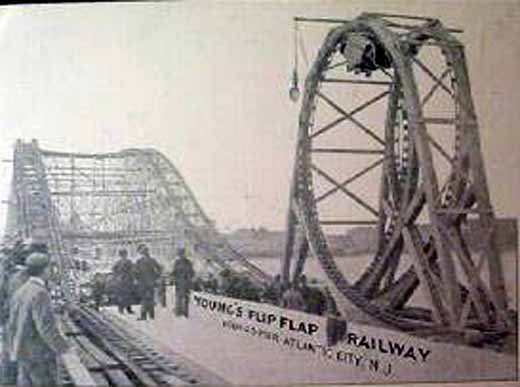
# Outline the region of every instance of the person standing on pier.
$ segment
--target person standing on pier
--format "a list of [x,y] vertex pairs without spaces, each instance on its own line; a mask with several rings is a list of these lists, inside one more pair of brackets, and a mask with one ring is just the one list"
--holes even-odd
[[126,249],[122,248],[117,252],[120,258],[111,269],[114,274],[116,299],[118,306],[119,313],[123,314],[125,310],[128,314],[133,314],[132,305],[134,290],[134,265],[128,258],[128,253]]
[[4,249],[1,265],[0,283],[1,313],[1,325],[3,326],[2,343],[2,365],[0,383],[5,384],[15,384],[17,376],[17,368],[16,363],[9,360],[8,352],[9,342],[12,339],[7,331],[7,325],[9,316],[10,302],[15,292],[25,284],[29,278],[29,275],[26,266],[26,259],[34,252],[38,252],[47,253],[47,246],[42,243],[37,243],[29,238],[24,241],[20,240],[16,242],[12,249]]
[[166,292],[167,286],[167,279],[165,274],[163,273],[160,277],[158,285],[158,298],[160,303],[163,308],[166,308],[167,304],[167,296]]
[[66,338],[59,329],[51,304],[51,298],[45,282],[50,276],[50,268],[48,254],[38,252],[32,254],[27,258],[26,265],[29,278],[26,283],[17,290],[10,301],[10,311],[8,324],[9,344],[8,348],[10,360],[16,362],[18,367],[17,386],[53,386],[58,385],[57,356],[72,352]]
[[335,346],[339,342],[344,339],[347,332],[347,323],[345,319],[341,317],[336,303],[333,297],[329,288],[325,286],[326,308],[327,317],[326,324],[326,328],[327,346]]
[[284,293],[282,297],[282,307],[288,309],[300,311],[304,311],[305,307],[305,303],[304,301],[297,282],[293,281],[289,286],[289,287]]
[[[92,283],[92,291],[91,296],[94,303],[94,308],[97,312],[99,310],[102,303],[103,297],[105,294],[105,284],[102,276],[99,272],[94,275]],[[121,306],[119,310],[122,314]],[[130,308],[130,314],[132,311]]]
[[178,255],[179,256],[174,265],[173,273],[175,289],[175,309],[174,311],[176,316],[182,316],[188,317],[189,309],[189,301],[193,278],[195,273],[191,261],[187,259],[185,248],[178,248]]
[[155,290],[158,281],[161,275],[162,270],[158,262],[150,256],[148,247],[143,244],[138,246],[137,251],[140,256],[135,265],[136,281],[137,279],[138,290],[141,300],[141,317],[137,320],[147,320],[148,316],[152,319],[155,319]]

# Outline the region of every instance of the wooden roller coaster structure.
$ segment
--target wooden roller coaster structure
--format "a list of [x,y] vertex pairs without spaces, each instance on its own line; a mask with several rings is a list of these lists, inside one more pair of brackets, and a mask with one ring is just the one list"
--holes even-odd
[[263,284],[269,282],[271,277],[249,261],[228,243],[202,209],[191,190],[175,166],[161,153],[153,149],[129,149],[112,153],[92,154],[61,152],[42,149],[36,140],[25,142],[18,140],[14,152],[12,182],[7,215],[6,236],[13,238],[32,238],[49,246],[55,269],[54,283],[56,291],[69,302],[78,302],[82,277],[75,261],[75,249],[82,245],[91,250],[97,246],[111,256],[117,256],[117,247],[148,243],[152,254],[162,252],[170,260],[175,252],[175,245],[192,246],[202,263],[248,276],[254,283]]
[[[422,17],[370,13],[351,20],[295,18],[296,22],[325,22],[338,24],[327,35],[311,66],[305,81],[288,213],[286,249],[281,272],[286,284],[302,275],[308,255],[317,259],[330,282],[345,315],[353,308],[388,326],[409,332],[452,333],[484,339],[490,335],[505,335],[513,329],[507,301],[503,270],[494,232],[495,217],[491,204],[463,45],[453,35],[462,31],[444,27],[440,20]],[[377,234],[376,252],[362,274],[350,281],[339,269],[338,260],[327,238],[330,227],[370,226]],[[322,205],[337,196],[370,215],[362,220],[349,214],[333,218],[327,215],[341,213],[322,209]],[[379,187],[375,183],[375,205],[350,187],[379,169]],[[466,231],[469,219],[478,225],[480,246],[470,246]],[[418,290],[424,293],[428,305],[413,309],[407,304]],[[344,180],[333,173],[339,169],[362,165]],[[330,170],[320,164],[326,157],[342,158]],[[351,140],[363,135],[369,144],[362,149],[351,144]],[[336,131],[347,131],[344,141],[325,139]],[[412,264],[403,269],[405,255]],[[363,123],[363,119],[371,121],[373,126]],[[325,109],[335,114],[327,117]]]

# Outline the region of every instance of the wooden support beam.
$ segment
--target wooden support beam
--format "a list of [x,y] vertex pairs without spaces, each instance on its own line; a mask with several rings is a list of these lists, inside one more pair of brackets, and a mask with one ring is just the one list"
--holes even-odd
[[109,369],[112,368],[116,368],[120,367],[120,363],[108,355],[92,343],[87,337],[83,336],[79,336],[74,339],[97,363],[99,367],[95,370]]
[[309,244],[305,235],[301,240],[299,248],[298,257],[293,273],[292,280],[294,284],[301,276],[304,270],[305,265],[309,252]]
[[345,187],[349,184],[361,177],[372,170],[385,161],[385,157],[380,159],[360,171],[351,176],[347,179],[342,182],[337,186],[324,193],[315,199],[316,203],[318,203],[335,192],[337,192],[341,187]]
[[426,296],[432,308],[433,318],[435,322],[442,325],[446,323],[446,312],[444,308],[441,296],[440,284],[436,282],[435,277],[430,269],[428,260],[424,254],[422,244],[417,230],[411,226],[403,229],[403,238],[408,251],[413,256],[415,271],[419,279]]
[[62,360],[66,369],[70,376],[75,386],[82,387],[93,386],[97,384],[95,382],[88,371],[84,366],[81,361],[81,360],[77,354],[73,352],[70,352],[62,356]]
[[479,273],[476,269],[469,252],[463,243],[463,240],[461,235],[453,230],[453,227],[449,227],[441,223],[441,231],[448,241],[450,246],[456,254],[458,258],[468,283],[469,296],[472,300],[478,315],[480,321],[485,325],[489,324],[489,303],[490,305],[489,291],[481,279]]
[[343,109],[331,99],[325,95],[321,92],[317,92],[317,95],[323,100],[337,111],[342,114],[350,121],[355,124],[358,128],[376,141],[380,144],[384,146],[385,142],[376,134],[370,129],[364,125],[350,114]]
[[353,109],[346,114],[342,113],[341,117],[338,118],[318,130],[314,131],[310,136],[310,140],[318,136],[331,129],[340,123],[348,119],[358,113],[364,110],[368,107],[387,96],[390,92],[386,89],[385,91],[377,95],[361,104],[357,107]]
[[96,172],[99,174],[98,177],[105,175],[106,177],[106,172],[122,172],[129,173],[142,172],[143,170],[139,168],[134,168],[112,167],[93,167],[59,166],[49,166],[47,169],[46,167],[47,173],[54,171],[72,171],[73,168],[75,172],[76,171],[81,171]]
[[354,225],[359,226],[366,226],[378,224],[376,220],[320,220],[319,224],[326,226],[350,226]]
[[388,86],[392,85],[392,82],[386,81],[364,80],[347,79],[335,78],[323,78],[322,81],[324,83],[341,83],[354,84],[369,85],[373,85]]
[[453,46],[460,46],[460,43],[447,43],[447,42],[431,40],[423,41],[411,38],[407,36],[402,36],[400,41],[410,44],[415,44],[421,46],[426,46],[441,47],[441,48]]
[[[405,30],[409,31],[413,31],[419,29],[420,27],[421,26],[405,24],[397,23],[389,21],[386,20],[385,23],[387,27],[391,27]],[[464,31],[460,29],[450,28],[448,30],[453,33],[461,33]]]
[[410,58],[412,62],[413,62],[420,68],[436,83],[445,91],[452,97],[454,97],[453,92],[450,88],[449,88],[434,74],[432,70],[431,70],[420,60],[416,57],[411,56],[413,57]]
[[352,21],[347,19],[325,18],[319,18],[299,17],[295,17],[292,19],[296,22],[311,22],[324,23],[341,24],[348,23]]
[[383,13],[379,13],[367,12],[369,13],[364,13],[364,15],[375,17],[384,18],[396,18],[408,20],[430,21],[436,20],[434,18],[414,15],[401,14]]
[[310,167],[326,180],[358,204],[377,217],[379,213],[372,206],[355,194],[343,186],[342,186],[333,178],[328,174],[316,166],[313,163]]
[[[462,308],[460,322],[459,326],[465,326],[469,316],[471,310],[472,300],[469,296],[465,302],[465,303]],[[478,262],[476,266],[476,271],[479,276],[484,265],[485,259],[486,258],[482,255],[481,255]]]
[[436,213],[441,214],[480,214],[484,215],[485,214],[489,214],[490,210],[480,210],[477,208],[473,209],[453,208],[439,208],[435,210]]
[[430,89],[423,97],[421,102],[421,106],[424,107],[426,104],[431,98],[435,93],[435,92],[446,77],[447,75],[451,73],[451,70],[448,66],[448,68],[444,70],[444,71],[438,79]]
[[423,122],[428,125],[455,125],[456,121],[454,118],[436,117],[423,117]]
[[332,153],[355,154],[384,154],[386,150],[382,149],[364,149],[342,148],[312,148],[310,151],[314,153]]
[[427,138],[428,140],[439,153],[449,162],[451,166],[455,168],[454,160],[452,158],[436,140],[432,138],[430,134],[426,133]]
[[86,196],[101,197],[108,196],[106,197],[117,196],[144,196],[155,193],[155,190],[91,190],[87,191],[53,191],[49,193],[53,196]]
[[[480,215],[479,219],[484,233],[489,232],[491,236],[483,240],[483,252],[488,260],[490,289],[497,302],[497,306],[500,315],[507,316],[507,296],[501,259],[494,235],[495,218],[492,209],[479,136],[479,131],[472,99],[469,79],[463,48],[452,48],[449,54],[457,81],[458,101],[465,101],[459,113],[463,132],[469,148],[469,168],[474,184],[478,209],[489,209],[490,213]],[[505,316],[503,323],[505,325],[511,325],[510,320]]]
[[[459,321],[461,304],[457,278],[453,260],[451,256],[444,246],[444,242],[439,230],[438,215],[433,211],[440,196],[437,177],[433,164],[433,159],[426,134],[426,127],[423,121],[421,105],[412,65],[414,62],[425,71],[435,82],[439,79],[424,64],[415,58],[406,55],[397,43],[399,37],[394,34],[389,34],[387,29],[376,23],[369,23],[374,32],[380,37],[381,43],[389,49],[393,59],[393,64],[400,77],[403,93],[408,103],[408,110],[410,131],[419,159],[430,220],[432,224],[432,234],[438,256],[439,254],[443,288],[445,292],[450,326],[456,327]],[[440,86],[452,97],[453,92],[440,82]]]
[[94,159],[98,160],[107,159],[120,159],[126,157],[130,155],[130,153],[124,151],[120,152],[107,153],[95,154],[77,153],[69,152],[65,152],[46,150],[40,149],[39,151],[43,157],[47,157],[60,158],[64,158],[71,159],[69,158],[84,159]]

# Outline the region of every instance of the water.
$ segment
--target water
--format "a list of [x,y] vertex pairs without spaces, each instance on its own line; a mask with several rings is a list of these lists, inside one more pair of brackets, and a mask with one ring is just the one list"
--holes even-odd
[[[502,261],[508,299],[510,307],[516,308],[517,302],[517,254],[513,251],[507,251],[502,253]],[[348,281],[352,283],[361,275],[366,267],[372,261],[372,255],[363,254],[347,257],[340,257],[336,259],[336,263]],[[252,262],[266,272],[274,276],[280,272],[280,259],[268,257],[270,258],[258,257],[260,258],[253,258]],[[327,278],[320,265],[316,259],[309,257],[306,263],[305,269],[305,273],[309,280],[314,278],[321,282],[326,281]],[[409,305],[422,306],[426,306],[428,303],[423,289],[419,288],[409,302]],[[398,271],[397,275],[407,270],[412,263],[412,259],[408,255],[403,255]],[[464,273],[458,267],[457,274],[459,279],[463,284],[467,283]],[[483,278],[487,277],[487,269],[483,268]]]

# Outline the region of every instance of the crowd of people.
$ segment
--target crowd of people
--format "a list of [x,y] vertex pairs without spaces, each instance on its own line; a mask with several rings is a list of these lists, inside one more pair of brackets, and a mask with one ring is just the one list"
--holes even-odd
[[[2,335],[0,363],[0,385],[37,386],[50,386],[59,385],[57,362],[58,358],[76,357],[70,362],[79,362],[77,355],[60,329],[55,313],[56,309],[53,304],[50,283],[56,281],[57,272],[55,263],[51,262],[47,246],[30,240],[18,241],[10,248],[5,247],[0,252],[0,326]],[[107,288],[112,287],[118,309],[122,313],[134,313],[132,307],[137,301],[141,304],[139,320],[154,319],[156,298],[166,307],[166,287],[161,266],[150,254],[148,246],[141,244],[137,249],[139,257],[135,263],[129,260],[127,250],[121,248],[118,252],[118,259],[113,268],[113,280],[108,283],[99,272],[93,277],[91,299],[96,308],[100,308],[107,293]],[[187,317],[190,292],[194,272],[191,261],[187,259],[185,249],[179,249],[172,274],[175,280],[176,296],[175,314]]]
[[[210,273],[204,278],[197,275],[184,248],[178,249],[172,272],[167,273],[151,255],[147,245],[142,244],[137,247],[138,258],[135,263],[129,259],[127,249],[119,248],[117,261],[113,266],[109,281],[99,273],[94,274],[89,300],[97,310],[104,304],[109,293],[120,313],[134,314],[133,305],[140,304],[140,313],[138,320],[154,319],[156,302],[160,303],[163,307],[167,306],[167,284],[173,283],[175,290],[175,304],[173,311],[176,316],[189,317],[190,291],[200,291],[250,301],[266,303],[289,309],[327,317],[327,334],[329,345],[333,345],[342,338],[346,330],[345,321],[340,319],[335,302],[327,288],[322,289],[317,286],[309,286],[305,275],[285,285],[278,274],[270,284],[260,286],[245,275],[225,268],[216,274]],[[70,356],[74,354],[56,321],[48,284],[56,270],[49,256],[46,245],[28,241],[19,241],[11,249],[4,248],[0,253],[0,325],[2,329],[2,351],[0,385],[10,384],[27,386],[36,385],[55,385],[57,381],[56,363],[58,356]]]
[[283,283],[280,275],[276,275],[271,283],[266,286],[255,285],[247,276],[228,270],[223,270],[218,277],[211,275],[205,280],[199,277],[194,280],[193,286],[195,291],[202,291],[223,296],[257,302],[266,303],[288,309],[326,317],[326,328],[327,344],[332,347],[344,338],[347,330],[346,321],[341,317],[334,299],[328,287],[312,286],[308,284],[306,276],[302,275],[295,280],[287,284]]
[[129,259],[127,249],[121,248],[118,252],[118,259],[113,266],[109,277],[103,277],[99,272],[94,275],[91,285],[91,293],[90,298],[97,310],[109,299],[117,305],[119,313],[135,314],[131,306],[140,303],[140,316],[136,319],[141,320],[155,319],[155,309],[157,300],[163,307],[167,307],[167,284],[173,282],[175,287],[175,302],[174,313],[178,316],[188,317],[189,298],[192,285],[192,280],[195,274],[191,261],[187,258],[185,248],[177,249],[177,258],[171,273],[166,273],[156,259],[151,256],[148,246],[142,244],[137,247],[138,260],[134,263]]
[[175,290],[175,304],[174,311],[177,316],[188,316],[190,290],[199,291],[249,301],[265,303],[321,316],[338,313],[334,300],[326,288],[309,285],[306,276],[302,275],[296,280],[287,284],[283,283],[280,275],[276,275],[271,283],[261,285],[252,281],[247,274],[235,272],[229,269],[224,269],[217,273],[210,272],[204,277],[196,274],[184,248],[178,249],[173,269],[170,273],[166,273],[154,258],[150,256],[147,246],[141,244],[137,249],[140,258],[134,263],[130,260],[126,248],[118,251],[119,258],[112,268],[109,282],[100,275],[94,276],[91,296],[97,309],[101,305],[103,299],[110,295],[113,303],[117,304],[119,312],[133,314],[132,305],[141,303],[141,311],[140,320],[153,319],[155,315],[155,299],[165,308],[167,298],[166,294],[167,284],[173,283]]
[[318,315],[325,315],[332,307],[327,305],[334,302],[327,289],[322,290],[319,286],[310,286],[305,275],[301,275],[298,280],[286,285],[282,283],[280,275],[276,275],[271,283],[263,286],[254,283],[247,275],[241,274],[225,269],[219,273],[218,277],[210,274],[206,280],[196,276],[193,283],[193,290],[200,291],[250,301],[266,303],[290,309]]

